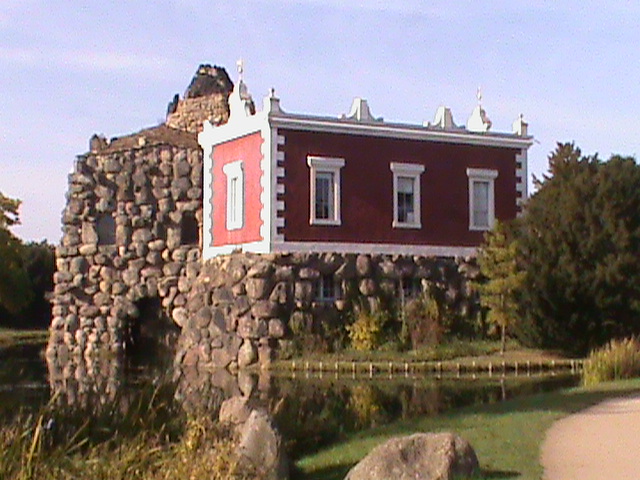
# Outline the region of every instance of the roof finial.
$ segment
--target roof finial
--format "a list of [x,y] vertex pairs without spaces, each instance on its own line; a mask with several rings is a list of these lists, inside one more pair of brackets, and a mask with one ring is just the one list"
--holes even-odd
[[483,97],[482,93],[482,89],[481,86],[478,86],[477,88],[477,92],[476,96],[478,101],[478,105],[481,105],[482,101],[482,97]]
[[236,63],[239,76],[239,81],[241,82],[243,81],[244,65],[244,61],[241,57],[240,59],[238,59]]

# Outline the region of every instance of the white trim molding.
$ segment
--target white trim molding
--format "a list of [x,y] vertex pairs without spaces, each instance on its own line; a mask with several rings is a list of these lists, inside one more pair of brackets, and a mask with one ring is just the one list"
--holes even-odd
[[420,125],[381,122],[365,123],[352,120],[298,114],[270,113],[269,118],[272,125],[281,128],[289,128],[298,130],[359,135],[451,143],[522,149],[530,147],[533,143],[533,137],[501,133],[486,132],[478,133],[460,129],[444,130],[438,127],[427,127]]
[[515,158],[516,166],[516,196],[519,191],[520,193],[520,197],[516,197],[516,204],[518,208],[518,216],[522,215],[522,210],[528,197],[528,153],[527,149],[522,149],[519,154],[517,154]]
[[262,157],[260,162],[261,172],[260,184],[262,189],[260,196],[261,207],[260,214],[261,223],[260,230],[260,235],[264,242],[266,242],[269,246],[275,235],[275,212],[272,210],[276,200],[276,179],[275,181],[276,153],[277,147],[274,140],[277,135],[276,129],[271,127],[265,121],[261,133],[262,138],[261,153]]
[[[340,171],[345,165],[345,160],[341,158],[314,156],[307,156],[307,163],[310,168],[310,212],[309,223],[312,225],[331,225],[336,226],[341,225],[341,184]],[[322,175],[326,175],[329,179],[329,190],[327,200],[328,202],[326,216],[318,217],[316,206],[318,198],[317,185],[317,180]]]
[[[466,172],[468,177],[469,219],[469,230],[476,231],[487,231],[493,228],[495,221],[495,193],[494,182],[498,175],[498,170],[488,169],[467,168]],[[486,184],[486,216],[485,220],[476,218],[476,191],[481,184]]]
[[241,229],[244,225],[244,206],[245,192],[243,162],[239,160],[224,165],[222,169],[226,177],[226,226],[227,230],[234,230]]
[[[286,145],[286,138],[278,132],[277,128],[272,127],[277,141],[273,148],[276,160],[272,172],[273,198],[273,204],[276,208],[272,208],[273,222],[273,228],[272,241],[284,241],[284,234],[282,231],[285,226],[285,202],[278,200],[278,195],[284,195],[286,186],[284,181],[286,169],[285,162],[285,152],[279,150],[279,147]],[[277,229],[281,230],[280,234]],[[283,165],[278,167],[278,164]]]
[[245,252],[266,254],[271,252],[269,243],[265,241],[254,242],[239,244],[232,244],[217,246],[211,246],[205,249],[203,253],[203,260],[209,259],[219,255],[224,255],[236,252]]
[[[407,163],[390,162],[390,168],[393,173],[393,215],[392,228],[400,228],[421,229],[421,199],[420,176],[425,170],[424,165]],[[412,212],[406,212],[406,219],[400,219],[400,210],[398,200],[400,189],[400,178],[408,178],[411,182],[411,190]]]
[[391,244],[363,243],[319,242],[273,242],[272,247],[272,253],[309,253],[311,252],[322,253],[355,254],[415,255],[420,256],[447,257],[471,257],[476,255],[477,247],[457,246]]
[[213,161],[212,157],[213,149],[213,145],[203,145],[203,187],[202,204],[203,210],[202,233],[203,256],[207,248],[213,245],[213,235],[212,231],[213,223],[213,208],[214,188],[212,166],[213,168]]

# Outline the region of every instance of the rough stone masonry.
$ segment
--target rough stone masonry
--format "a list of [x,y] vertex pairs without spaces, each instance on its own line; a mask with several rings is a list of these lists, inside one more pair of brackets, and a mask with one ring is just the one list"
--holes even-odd
[[184,98],[171,105],[165,124],[109,141],[97,135],[90,140],[90,152],[78,157],[70,175],[66,206],[62,215],[62,240],[56,251],[56,271],[54,278],[53,314],[47,356],[64,360],[71,356],[87,356],[101,352],[122,352],[126,347],[126,329],[139,316],[139,302],[146,298],[159,298],[166,317],[171,318],[175,309],[185,305],[190,283],[198,275],[200,254],[199,235],[202,218],[202,154],[195,137],[205,119],[220,125],[228,119],[229,111],[227,99],[233,85],[224,69],[203,65],[198,70]]

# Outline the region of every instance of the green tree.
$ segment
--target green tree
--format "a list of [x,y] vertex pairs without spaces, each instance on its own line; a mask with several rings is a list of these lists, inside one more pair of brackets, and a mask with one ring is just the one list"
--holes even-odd
[[6,197],[0,192],[0,306],[10,312],[17,312],[31,300],[31,293],[27,274],[23,267],[22,249],[24,245],[9,231],[9,227],[19,223],[18,209],[21,201]]
[[475,289],[479,292],[481,306],[488,309],[487,318],[488,323],[500,330],[501,344],[501,354],[505,354],[507,331],[512,327],[518,317],[518,304],[517,297],[522,288],[525,276],[525,272],[519,267],[517,262],[518,242],[505,224],[497,222],[493,230],[485,235],[485,242],[479,250],[477,259],[481,274],[486,281],[474,283]]
[[518,233],[520,250],[527,272],[518,298],[523,315],[518,327],[518,336],[524,343],[581,354],[614,338],[640,333],[640,168],[633,158],[613,157],[605,163],[596,156],[583,156],[580,150],[572,144],[559,144],[549,159],[549,173],[536,182],[538,190],[529,200]]
[[53,289],[53,276],[55,269],[55,253],[53,245],[43,242],[28,242],[22,249],[22,257],[23,267],[27,275],[31,293],[30,300],[18,313],[19,324],[24,327],[34,327],[47,328],[51,320],[51,303],[47,297]]

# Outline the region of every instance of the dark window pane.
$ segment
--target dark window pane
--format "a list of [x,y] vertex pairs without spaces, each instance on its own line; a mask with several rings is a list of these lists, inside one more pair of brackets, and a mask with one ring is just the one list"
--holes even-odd
[[334,209],[333,202],[334,194],[333,190],[334,174],[329,172],[319,172],[316,176],[315,207],[315,215],[317,219],[334,219]]
[[199,243],[199,228],[198,223],[193,212],[184,212],[182,216],[181,223],[181,245],[193,245]]
[[414,210],[414,179],[410,177],[398,177],[397,184],[398,191],[397,192],[398,216],[397,221],[402,222],[412,223],[415,221]]
[[97,226],[96,224],[98,239],[98,245],[115,245],[115,221],[112,215],[108,214],[104,214],[99,216],[97,220]]

